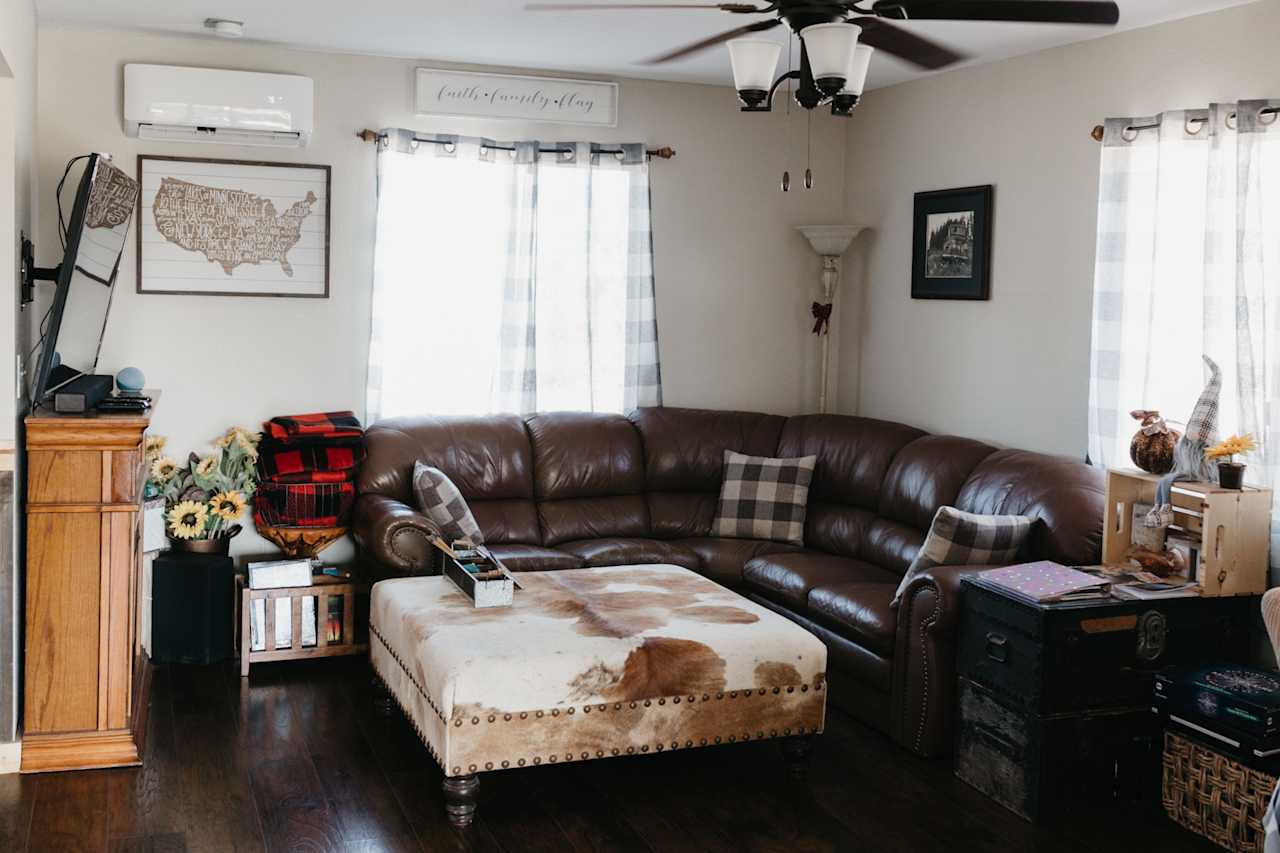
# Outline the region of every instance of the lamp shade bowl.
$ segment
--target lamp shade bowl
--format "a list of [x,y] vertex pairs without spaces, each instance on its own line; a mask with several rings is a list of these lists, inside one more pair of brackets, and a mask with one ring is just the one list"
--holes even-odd
[[827,96],[834,95],[843,87],[853,59],[861,28],[852,24],[838,22],[812,25],[799,31],[809,59],[811,73],[817,88]]
[[766,39],[740,38],[728,41],[728,46],[735,87],[739,91],[766,92],[771,88],[776,67],[781,51],[781,44]]

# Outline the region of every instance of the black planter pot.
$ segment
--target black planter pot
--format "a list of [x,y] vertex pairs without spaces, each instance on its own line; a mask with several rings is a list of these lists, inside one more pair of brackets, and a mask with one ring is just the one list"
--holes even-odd
[[1222,488],[1236,490],[1240,490],[1243,486],[1243,477],[1246,466],[1242,463],[1228,462],[1222,462],[1218,464],[1219,484]]

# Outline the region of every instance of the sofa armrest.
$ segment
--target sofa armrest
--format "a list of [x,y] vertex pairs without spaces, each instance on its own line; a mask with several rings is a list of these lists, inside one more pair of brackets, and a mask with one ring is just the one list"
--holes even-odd
[[425,516],[412,507],[388,496],[372,493],[358,495],[353,511],[352,532],[358,545],[378,562],[388,575],[406,575],[422,573],[432,565],[434,549],[431,540],[440,534],[438,528]]
[[994,567],[986,565],[968,566],[938,566],[922,572],[913,578],[904,591],[898,608],[892,695],[894,737],[920,755],[930,756],[949,751],[956,676],[955,657],[956,649],[955,634],[960,608],[960,585],[962,578]]

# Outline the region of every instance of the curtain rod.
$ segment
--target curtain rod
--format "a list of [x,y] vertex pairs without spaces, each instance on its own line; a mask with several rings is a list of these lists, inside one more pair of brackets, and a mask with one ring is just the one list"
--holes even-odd
[[[670,159],[676,155],[675,150],[668,146],[646,150],[646,154],[649,158]],[[367,128],[356,133],[357,138],[367,142],[374,142],[385,136]],[[572,153],[572,149],[556,148],[539,148],[540,153]],[[431,139],[422,139],[415,136],[415,141],[436,144],[445,144],[445,140]],[[597,153],[614,154],[619,154],[623,153],[621,149],[600,148]],[[491,145],[496,150],[514,151],[514,146]]]
[[[1102,142],[1104,137],[1104,125],[1095,125],[1090,134],[1091,138],[1098,142]],[[1140,131],[1159,127],[1159,122],[1151,122],[1144,124],[1137,124],[1129,126],[1127,130]],[[1258,115],[1275,115],[1280,114],[1280,107],[1268,107],[1260,110]]]

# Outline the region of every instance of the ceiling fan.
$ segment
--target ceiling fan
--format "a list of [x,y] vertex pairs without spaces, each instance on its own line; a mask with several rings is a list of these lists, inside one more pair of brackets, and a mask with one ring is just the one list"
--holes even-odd
[[[1108,0],[776,0],[763,5],[746,3],[531,3],[525,8],[534,11],[713,9],[736,15],[767,15],[771,16],[689,44],[648,60],[648,64],[664,63],[696,54],[728,41],[735,84],[744,111],[769,112],[776,89],[786,80],[798,80],[794,100],[808,110],[829,102],[835,115],[848,116],[860,98],[873,49],[878,49],[925,69],[939,69],[964,59],[965,55],[889,21],[951,20],[1114,25],[1119,16],[1117,4]],[[751,37],[784,24],[800,37],[800,67],[772,80],[782,46],[774,41]]]

